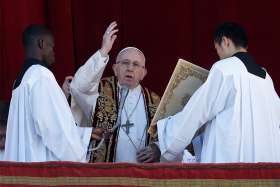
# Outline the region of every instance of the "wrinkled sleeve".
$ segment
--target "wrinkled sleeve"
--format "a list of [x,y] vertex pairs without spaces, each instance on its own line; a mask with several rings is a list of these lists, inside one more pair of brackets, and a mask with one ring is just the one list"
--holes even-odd
[[71,109],[76,120],[78,124],[84,126],[83,123],[86,123],[86,127],[90,120],[91,115],[95,108],[96,102],[99,95],[98,90],[99,83],[105,68],[110,57],[102,57],[99,51],[98,51],[88,59],[84,65],[79,68],[74,77],[71,83],[70,87],[72,98],[71,105]]

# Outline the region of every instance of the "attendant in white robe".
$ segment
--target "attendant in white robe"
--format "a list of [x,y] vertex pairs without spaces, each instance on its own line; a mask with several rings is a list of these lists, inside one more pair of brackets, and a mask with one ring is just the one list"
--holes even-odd
[[247,37],[245,32],[242,27],[234,23],[225,23],[218,27],[214,35],[214,45],[221,60],[215,63],[211,69],[208,77],[206,81],[194,94],[181,112],[157,122],[157,126],[159,141],[159,147],[164,158],[170,161],[174,160],[178,155],[182,155],[185,148],[192,140],[197,130],[205,124],[205,129],[203,139],[200,161],[208,163],[251,162],[280,162],[280,103],[279,98],[274,88],[272,80],[266,70],[257,65],[247,51]]
[[54,44],[53,37],[50,31],[43,26],[37,25],[31,25],[24,31],[23,38],[23,42],[25,50],[26,58],[23,68],[16,80],[14,84],[10,106],[8,121],[4,160],[8,161],[31,162],[56,161],[72,161],[85,162],[88,149],[89,142],[91,138],[95,133],[92,134],[92,128],[80,128],[76,126],[75,122],[65,96],[63,92],[57,83],[55,77],[48,68],[54,61],[54,54],[53,50]]
[[[108,27],[104,35],[101,49],[91,56],[85,64],[77,71],[71,84],[71,94],[74,99],[72,103],[72,111],[76,119],[81,122],[89,122],[89,125],[103,126],[102,127],[107,130],[111,130],[112,126],[116,126],[116,135],[112,135],[110,141],[106,142],[106,150],[101,153],[108,156],[101,159],[92,157],[91,162],[137,162],[136,156],[137,152],[144,148],[148,143],[147,131],[150,119],[149,107],[151,102],[148,101],[143,93],[148,91],[140,85],[140,81],[144,78],[147,72],[145,65],[145,56],[140,50],[134,47],[128,47],[120,51],[117,57],[116,62],[113,67],[115,77],[111,77],[104,78],[102,83],[101,78],[104,70],[107,65],[109,58],[108,54],[116,38],[117,26],[116,22],[112,22]],[[96,94],[103,95],[99,98],[99,101],[105,98],[106,100],[110,99],[110,94],[106,95],[106,90],[109,93],[116,93],[116,97],[109,101],[111,105],[120,100],[120,95],[119,91],[124,86],[128,87],[128,93],[121,111],[121,119],[118,127],[115,120],[112,118],[117,115],[118,109],[114,110],[114,106],[108,105],[106,106],[96,107],[98,101],[93,96]],[[104,88],[103,87],[102,94],[99,94],[99,85],[104,83],[112,85]],[[127,128],[122,126],[129,122],[131,126]],[[105,114],[108,110],[113,112],[107,115]],[[116,77],[118,81],[114,81]],[[108,119],[108,123],[104,121]],[[97,118],[101,120],[96,120]]]

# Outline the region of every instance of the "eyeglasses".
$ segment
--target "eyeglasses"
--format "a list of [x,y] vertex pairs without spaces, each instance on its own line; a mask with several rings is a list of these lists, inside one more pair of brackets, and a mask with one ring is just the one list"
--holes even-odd
[[136,61],[132,62],[128,61],[130,60],[126,60],[122,61],[118,61],[115,63],[119,64],[124,67],[129,68],[131,66],[133,67],[131,68],[137,69],[144,68],[146,67],[141,65],[137,62]]

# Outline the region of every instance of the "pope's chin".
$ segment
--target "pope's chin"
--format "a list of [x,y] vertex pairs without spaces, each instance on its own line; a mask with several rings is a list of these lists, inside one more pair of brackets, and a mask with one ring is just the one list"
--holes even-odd
[[130,87],[130,89],[135,87],[135,83],[134,79],[128,78],[124,78],[122,82],[119,84],[127,86],[129,89]]

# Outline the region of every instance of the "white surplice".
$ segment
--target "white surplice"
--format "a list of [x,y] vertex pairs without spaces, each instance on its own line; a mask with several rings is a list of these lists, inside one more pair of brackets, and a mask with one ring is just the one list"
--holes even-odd
[[231,57],[217,62],[213,66],[210,71],[207,81],[196,91],[182,111],[173,116],[161,120],[157,123],[159,142],[162,156],[169,160],[173,160],[177,156],[182,154],[185,148],[191,141],[195,133],[201,126],[205,124],[206,128],[204,132],[202,149],[201,154],[201,162],[212,163],[239,162],[280,162],[280,103],[279,98],[274,88],[272,80],[268,73],[264,79],[249,73],[243,63],[236,57]]
[[76,126],[75,122],[65,96],[57,83],[53,74],[46,68],[40,65],[32,65],[25,73],[21,83],[17,88],[13,90],[8,119],[5,148],[4,160],[10,161],[31,162],[56,161],[74,161],[85,162],[86,158],[87,150],[91,135],[92,128],[81,128]]
[[[71,94],[75,100],[72,107],[72,111],[75,118],[83,124],[86,124],[91,116],[95,109],[96,101],[96,96],[95,96],[98,92],[98,88],[101,77],[109,59],[108,57],[106,58],[102,57],[98,50],[94,55],[92,55],[84,65],[79,68],[74,77],[71,84]],[[125,128],[120,128],[119,132],[117,145],[116,152],[116,162],[136,162],[136,151],[137,151],[145,146],[146,136],[144,132],[146,128],[147,124],[146,114],[145,109],[143,96],[141,90],[140,84],[139,86],[129,91],[129,92],[124,105],[129,115],[133,109],[136,105],[140,93],[141,94],[139,102],[135,110],[130,118],[130,122],[134,124],[129,131],[129,138],[125,132]],[[124,110],[122,110],[121,121],[123,125],[126,121],[127,117]],[[131,139],[133,142],[132,144]]]

